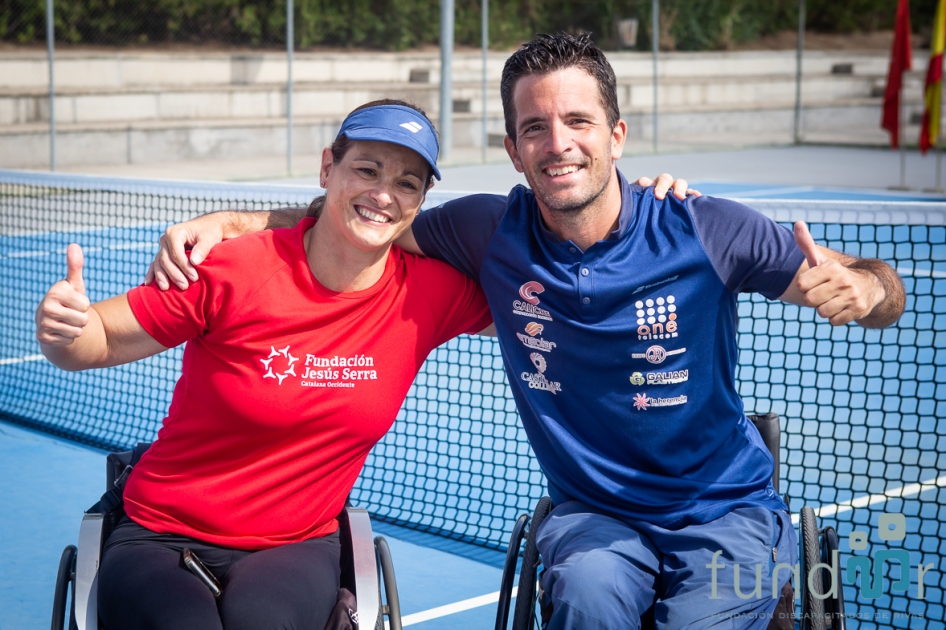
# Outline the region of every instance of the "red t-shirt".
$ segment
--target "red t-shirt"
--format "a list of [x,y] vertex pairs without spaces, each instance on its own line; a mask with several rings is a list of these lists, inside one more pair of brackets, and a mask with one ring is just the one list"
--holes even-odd
[[181,375],[157,441],[136,466],[124,490],[126,512],[134,521],[156,532],[181,534],[233,549],[262,549],[330,534],[371,448],[389,430],[421,364],[432,349],[462,332],[479,332],[491,322],[485,298],[477,284],[446,264],[391,249],[382,278],[367,290],[340,294],[324,288],[309,271],[302,236],[316,221],[307,219],[296,228],[263,232],[219,244],[200,268],[200,280],[185,290],[159,291],[154,284],[134,288],[127,296],[134,315],[148,333],[163,346],[174,347],[186,341]]

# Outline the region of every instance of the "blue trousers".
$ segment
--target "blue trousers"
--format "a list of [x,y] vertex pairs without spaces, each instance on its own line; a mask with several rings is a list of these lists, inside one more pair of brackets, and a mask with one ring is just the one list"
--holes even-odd
[[761,508],[741,508],[715,521],[668,530],[644,522],[629,522],[598,513],[576,500],[556,506],[538,529],[537,544],[545,569],[540,579],[545,599],[554,606],[549,630],[641,628],[640,617],[650,611],[658,629],[713,628],[765,630],[769,623],[784,584],[790,580],[797,561],[797,541],[789,514]]

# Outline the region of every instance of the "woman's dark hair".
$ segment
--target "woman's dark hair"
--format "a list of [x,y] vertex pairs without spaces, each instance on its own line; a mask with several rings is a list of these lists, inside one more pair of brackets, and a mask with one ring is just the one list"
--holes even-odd
[[[407,107],[417,112],[429,120],[429,118],[424,110],[415,104],[399,99],[380,99],[363,104],[351,111],[353,112],[377,106],[394,105]],[[330,147],[333,157],[333,163],[337,164],[341,162],[351,146],[353,141],[343,134],[337,137]],[[326,198],[322,195],[314,199],[310,204],[307,210],[306,217],[319,217]],[[429,183],[434,179],[433,169],[427,163],[427,176],[425,181]]]
[[586,71],[597,81],[602,105],[606,113],[608,124],[613,129],[620,117],[616,87],[616,77],[602,50],[592,43],[590,33],[583,33],[576,37],[563,33],[553,35],[541,34],[525,44],[506,61],[502,74],[500,90],[504,113],[506,132],[513,142],[517,142],[516,121],[517,116],[513,97],[516,84],[521,77],[532,75],[542,75],[576,66]]

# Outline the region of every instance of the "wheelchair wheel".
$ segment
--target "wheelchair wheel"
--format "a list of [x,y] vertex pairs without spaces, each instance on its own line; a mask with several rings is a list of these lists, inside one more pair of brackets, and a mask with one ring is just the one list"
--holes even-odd
[[534,625],[536,597],[536,587],[537,571],[540,559],[536,545],[537,532],[542,522],[551,510],[552,503],[550,497],[543,497],[538,503],[529,525],[519,582],[513,625],[513,630],[531,630]]
[[[54,596],[51,626],[51,630],[63,630],[67,620],[66,602],[70,599],[74,600],[75,561],[78,549],[73,545],[69,545],[63,550],[58,570]],[[74,601],[69,612],[69,627],[74,627]],[[69,598],[70,585],[72,589],[73,598]]]
[[503,571],[496,618],[495,630],[506,630],[507,626],[513,585],[522,541],[525,536],[525,531],[530,519],[529,514],[521,514],[514,526],[507,549]]
[[389,623],[389,630],[402,630],[400,607],[393,562],[388,544],[383,537],[379,536],[374,539],[379,567],[380,582],[383,584],[384,598],[378,601],[387,602],[382,604],[378,622],[380,630],[384,630],[383,616],[387,615]]
[[802,598],[802,630],[826,630],[825,609],[824,600],[814,596],[813,590],[820,594],[825,592],[821,570],[812,571],[812,567],[819,563],[821,557],[819,541],[819,534],[816,518],[812,508],[806,506],[801,509],[800,517],[801,551],[800,555],[801,565],[800,575]]
[[[836,589],[836,596],[830,597],[824,600],[827,625],[833,630],[846,630],[845,611],[843,592],[843,583],[826,585],[829,592],[832,587]],[[831,565],[833,555],[838,549],[838,537],[835,529],[829,526],[823,529],[820,541],[821,563]]]

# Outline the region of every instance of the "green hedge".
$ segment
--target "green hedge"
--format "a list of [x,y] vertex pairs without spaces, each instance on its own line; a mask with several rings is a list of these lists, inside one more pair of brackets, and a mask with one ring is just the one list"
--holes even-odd
[[[176,43],[271,47],[285,46],[285,0],[56,0],[56,33],[58,42],[115,46]],[[300,49],[315,45],[400,50],[439,42],[439,0],[295,0],[296,43]],[[798,0],[661,0],[661,43],[664,48],[682,50],[724,49],[775,31],[796,28]],[[604,48],[616,47],[615,26],[618,19],[637,17],[641,22],[638,49],[649,49],[652,0],[490,0],[490,39],[492,47],[509,48],[539,32],[591,30]],[[807,28],[830,32],[845,32],[892,28],[898,0],[807,0]],[[0,41],[27,44],[45,41],[45,0],[0,0]],[[476,47],[480,42],[480,0],[456,0],[456,43]],[[937,0],[912,0],[911,9],[915,33],[928,32]]]

